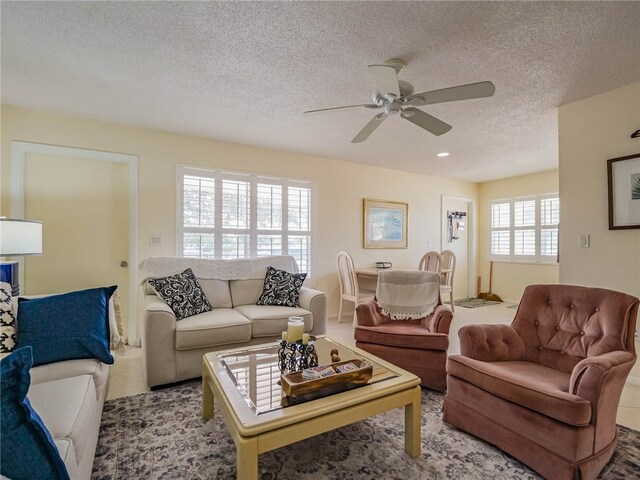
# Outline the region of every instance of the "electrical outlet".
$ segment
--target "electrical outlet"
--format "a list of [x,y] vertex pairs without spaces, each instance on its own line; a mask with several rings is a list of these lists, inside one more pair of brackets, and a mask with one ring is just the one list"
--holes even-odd
[[160,235],[152,235],[150,236],[149,245],[152,246],[162,246],[163,244],[163,237]]
[[430,241],[432,240],[428,240],[427,243],[427,247],[431,247],[432,242]]
[[579,239],[579,247],[582,248],[589,248],[590,246],[590,235],[588,234],[580,234]]

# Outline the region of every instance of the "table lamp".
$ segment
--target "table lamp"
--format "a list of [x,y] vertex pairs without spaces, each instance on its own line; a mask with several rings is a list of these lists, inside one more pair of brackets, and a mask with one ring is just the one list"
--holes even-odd
[[[42,254],[42,223],[38,221],[33,221],[21,219],[13,219],[0,217],[0,257],[9,256],[15,256],[38,255]],[[19,275],[19,262],[15,261],[8,262],[0,262],[0,282],[4,282],[9,283],[12,287],[12,295],[16,296],[20,294]]]

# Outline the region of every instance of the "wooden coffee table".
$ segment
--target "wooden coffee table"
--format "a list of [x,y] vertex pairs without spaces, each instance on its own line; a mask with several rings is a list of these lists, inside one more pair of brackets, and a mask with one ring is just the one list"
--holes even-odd
[[302,403],[285,406],[289,398],[283,398],[281,389],[278,383],[280,376],[277,359],[278,346],[274,343],[206,354],[203,358],[203,372],[202,415],[205,420],[213,417],[215,398],[225,423],[235,442],[237,451],[237,479],[247,480],[258,479],[258,455],[399,407],[405,407],[405,451],[414,458],[420,454],[421,394],[418,377],[362,350],[352,347],[348,347],[326,337],[319,337],[315,344],[320,365],[330,363],[330,351],[336,347],[342,360],[364,359],[374,367],[372,380],[367,385]]

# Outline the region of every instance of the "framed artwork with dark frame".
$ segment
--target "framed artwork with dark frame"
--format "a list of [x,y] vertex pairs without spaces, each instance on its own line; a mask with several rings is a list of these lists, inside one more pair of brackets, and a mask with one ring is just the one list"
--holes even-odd
[[407,248],[408,244],[407,239],[408,225],[408,204],[406,203],[387,201],[368,199],[364,199],[363,204],[363,248]]
[[640,154],[626,156],[607,160],[608,188],[608,204],[609,230],[632,229],[640,229]]

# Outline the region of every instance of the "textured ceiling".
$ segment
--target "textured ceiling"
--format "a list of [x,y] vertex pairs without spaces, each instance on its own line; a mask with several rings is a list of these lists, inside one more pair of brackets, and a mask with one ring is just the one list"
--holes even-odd
[[[1,74],[3,103],[358,162],[479,182],[558,167],[557,108],[561,105],[640,80],[640,2],[101,2],[1,2]],[[351,144],[350,139],[369,121],[374,112],[360,109],[303,117],[302,112],[308,109],[369,102],[373,86],[365,66],[399,56],[408,62],[401,76],[422,91],[487,80],[496,84],[495,97],[421,107],[454,127],[450,132],[438,138],[397,117],[388,119],[364,144]],[[439,151],[452,152],[447,159],[435,158]]]

